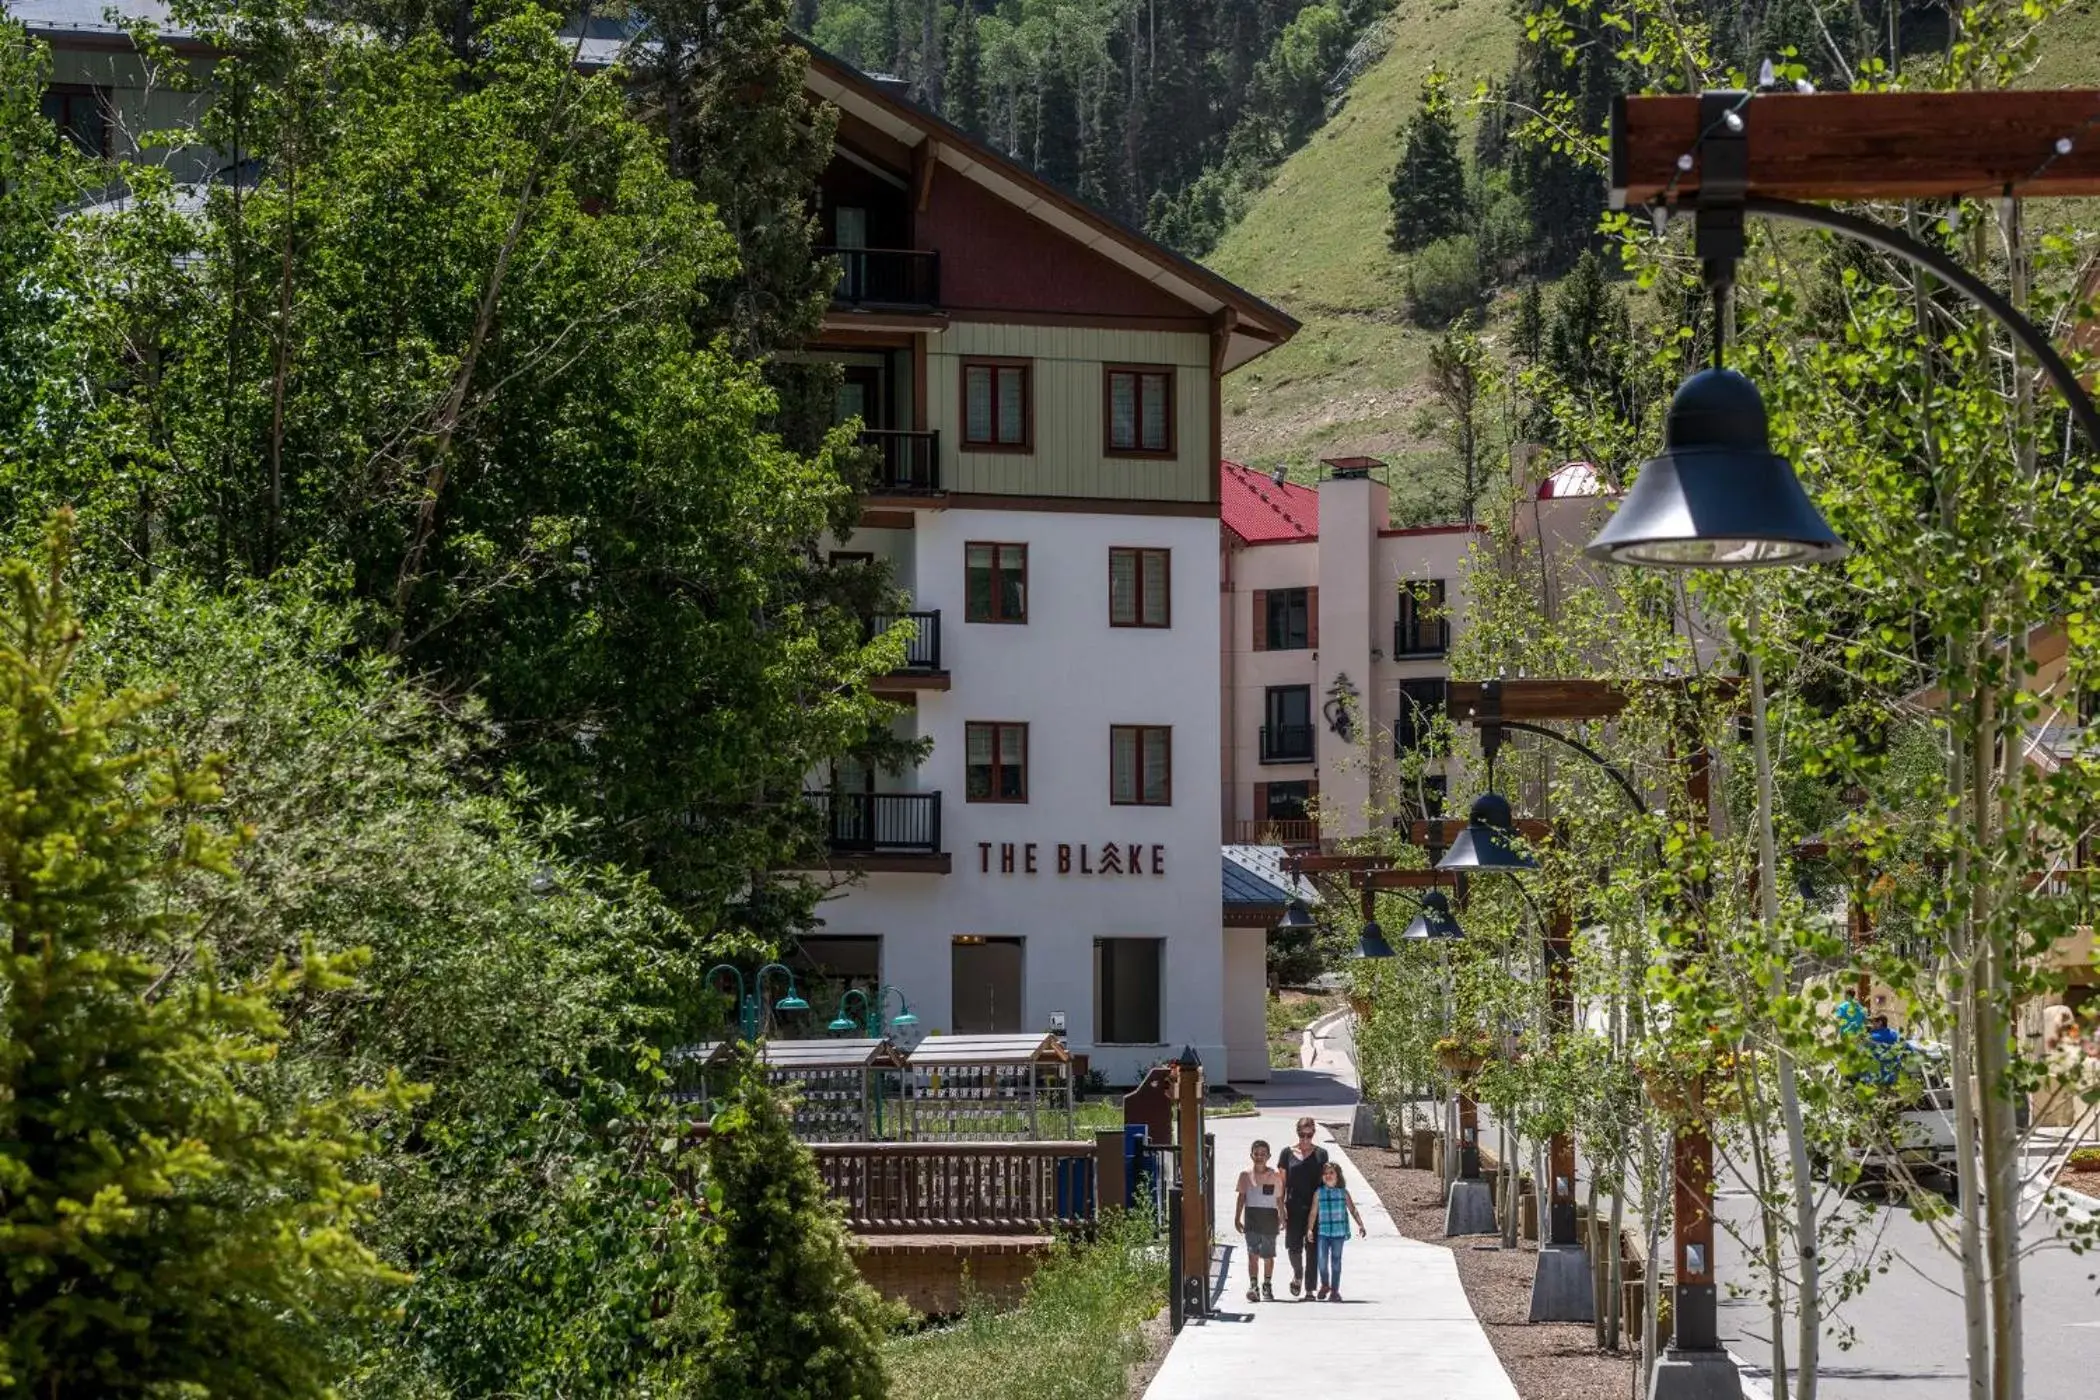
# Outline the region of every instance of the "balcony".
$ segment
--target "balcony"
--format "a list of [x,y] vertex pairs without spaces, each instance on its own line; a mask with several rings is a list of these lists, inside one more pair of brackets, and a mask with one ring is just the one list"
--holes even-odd
[[951,858],[942,848],[942,805],[940,793],[883,793],[820,791],[805,792],[805,800],[820,811],[828,850],[846,863],[863,870],[948,873]]
[[908,622],[914,633],[907,643],[905,659],[900,668],[876,679],[873,688],[880,692],[931,690],[944,691],[950,689],[950,677],[942,662],[940,616],[939,609],[892,614],[876,614],[868,622],[867,635],[870,640]]
[[861,310],[898,310],[931,311],[940,305],[939,253],[913,250],[817,247],[815,253],[837,259],[841,272],[833,293],[833,306]]
[[1392,658],[1396,660],[1434,658],[1442,658],[1448,653],[1450,641],[1450,626],[1447,618],[1412,619],[1403,617],[1395,621],[1393,637]]
[[931,496],[940,493],[940,454],[937,431],[863,429],[859,441],[877,455],[867,489],[872,496]]
[[1318,846],[1320,840],[1318,823],[1310,819],[1263,818],[1235,822],[1236,842],[1240,844],[1304,847]]
[[1314,727],[1309,724],[1293,725],[1264,725],[1260,731],[1260,762],[1264,764],[1311,763],[1314,757]]

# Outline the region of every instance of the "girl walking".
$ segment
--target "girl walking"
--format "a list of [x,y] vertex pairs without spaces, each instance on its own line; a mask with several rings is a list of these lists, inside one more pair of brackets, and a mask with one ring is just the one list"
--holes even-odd
[[1348,1237],[1350,1220],[1354,1220],[1359,1238],[1366,1232],[1359,1212],[1348,1190],[1340,1167],[1330,1160],[1325,1164],[1320,1185],[1315,1194],[1316,1260],[1315,1275],[1319,1285],[1317,1296],[1320,1300],[1342,1302],[1339,1288],[1344,1247]]

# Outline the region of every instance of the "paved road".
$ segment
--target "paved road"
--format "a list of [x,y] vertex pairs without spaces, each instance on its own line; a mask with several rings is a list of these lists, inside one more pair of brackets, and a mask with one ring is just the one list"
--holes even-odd
[[[1868,1259],[1887,1266],[1828,1320],[1819,1371],[1821,1394],[1831,1400],[1966,1400],[1966,1367],[1959,1263],[1908,1210],[1857,1197],[1845,1206],[1858,1226],[1853,1242],[1834,1256],[1828,1267],[1842,1270]],[[2032,1252],[2023,1263],[2028,1400],[2091,1400],[2100,1393],[2100,1255],[2082,1257],[2050,1242],[2053,1232],[2047,1221],[2037,1220],[2024,1236]],[[1717,1231],[1716,1265],[1724,1287],[1718,1314],[1722,1340],[1744,1369],[1750,1395],[1764,1394],[1770,1382],[1770,1318],[1758,1296],[1728,1297],[1727,1281],[1752,1282],[1751,1270],[1733,1234]],[[1757,1211],[1748,1191],[1730,1188],[1724,1168],[1716,1217],[1747,1239],[1757,1237]],[[1332,1031],[1331,1045],[1349,1049],[1346,1024]],[[1589,1164],[1579,1160],[1582,1189],[1588,1188]],[[1491,1119],[1482,1111],[1483,1141],[1490,1141]]]
[[[1860,1226],[1854,1242],[1836,1254],[1831,1266],[1842,1269],[1870,1259],[1889,1265],[1858,1296],[1843,1304],[1825,1333],[1820,1392],[1832,1400],[1966,1400],[1966,1373],[1959,1264],[1907,1210],[1856,1199],[1845,1207]],[[2100,1299],[2096,1299],[2096,1261],[2054,1246],[2027,1258],[2023,1267],[2027,1395],[2033,1400],[2089,1400],[2100,1387]],[[1770,1319],[1757,1297],[1728,1298],[1724,1291],[1719,1314],[1724,1342],[1756,1380],[1769,1377]],[[1747,1191],[1723,1189],[1717,1201],[1718,1218],[1754,1238],[1757,1212]],[[1721,1278],[1748,1281],[1751,1273],[1738,1244],[1723,1231],[1715,1252]],[[2047,1242],[2052,1231],[2038,1222],[2026,1234],[2031,1246]],[[1839,1347],[1848,1327],[1852,1345]]]

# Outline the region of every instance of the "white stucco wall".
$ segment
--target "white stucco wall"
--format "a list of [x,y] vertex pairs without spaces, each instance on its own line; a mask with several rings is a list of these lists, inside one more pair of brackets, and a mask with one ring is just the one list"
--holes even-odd
[[[1026,938],[1023,1026],[1044,1029],[1056,1010],[1066,1014],[1070,1047],[1121,1083],[1189,1043],[1212,1065],[1224,1063],[1224,949],[1220,910],[1217,665],[1219,616],[1213,597],[1217,522],[1201,517],[962,510],[920,512],[909,536],[917,607],[941,609],[944,656],[953,688],[918,696],[918,733],[935,741],[926,764],[895,787],[943,793],[943,836],[954,865],[950,875],[875,873],[823,905],[824,933],[882,935],[884,976],[910,999],[924,1029],[951,1029],[950,940],[966,934]],[[1161,1040],[1153,1045],[1104,1047],[1096,1043],[1093,941],[1105,937],[1164,938]],[[1026,722],[1029,729],[1029,802],[1015,805],[965,802],[964,724],[970,720]],[[1028,622],[1024,625],[965,623],[963,546],[972,540],[1028,544]],[[1114,545],[1171,549],[1171,628],[1118,629],[1108,626],[1108,550]],[[1110,806],[1109,728],[1122,723],[1172,725],[1172,806]],[[1146,875],[1079,875],[1077,848],[1084,843],[1095,867],[1107,842],[1142,848]],[[1059,844],[1075,848],[1072,873],[1057,870]],[[1015,874],[1001,873],[1002,846],[1015,846]],[[1023,871],[1028,842],[1036,846],[1037,873]],[[1165,874],[1150,874],[1155,847]]]

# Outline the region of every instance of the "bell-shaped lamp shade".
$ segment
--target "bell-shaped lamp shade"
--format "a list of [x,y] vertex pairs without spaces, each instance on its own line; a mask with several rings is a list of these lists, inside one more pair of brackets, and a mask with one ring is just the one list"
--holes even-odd
[[891,1019],[890,1024],[894,1027],[910,1027],[918,1025],[918,1019],[914,1013],[906,1010],[899,1015]]
[[1756,386],[1736,370],[1708,369],[1691,376],[1679,387],[1668,412],[1662,453],[1644,463],[1624,501],[1585,551],[1590,558],[1604,562],[1672,568],[1730,568],[1819,563],[1842,558],[1847,549],[1810,500],[1789,462],[1771,451],[1766,411]]
[[1446,896],[1441,890],[1432,890],[1423,897],[1420,910],[1400,936],[1406,941],[1434,940],[1450,940],[1462,938],[1464,934],[1451,909]]
[[1508,801],[1499,794],[1488,792],[1475,799],[1470,809],[1467,825],[1460,831],[1449,850],[1437,864],[1437,870],[1491,874],[1537,870],[1536,859],[1514,845],[1514,823]]
[[1303,899],[1292,899],[1286,907],[1281,926],[1286,928],[1301,929],[1314,926],[1315,921]]
[[828,1030],[835,1033],[842,1033],[856,1029],[856,1023],[842,1014],[828,1023]]
[[774,1010],[779,1011],[799,1013],[809,1011],[809,1005],[794,989],[790,988],[788,995],[774,1004]]
[[1360,956],[1368,958],[1389,958],[1396,955],[1385,937],[1382,928],[1374,918],[1366,922],[1360,936],[1358,952]]

